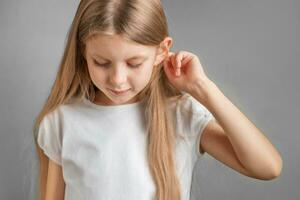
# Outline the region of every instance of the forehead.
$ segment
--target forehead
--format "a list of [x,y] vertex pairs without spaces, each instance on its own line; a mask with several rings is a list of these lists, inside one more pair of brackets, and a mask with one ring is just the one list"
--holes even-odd
[[127,59],[132,58],[136,58],[154,55],[156,48],[155,46],[147,46],[143,45],[130,41],[129,41],[118,35],[102,35],[98,34],[87,40],[86,45],[86,49],[88,54],[92,55],[97,56],[97,55],[105,58],[125,58]]

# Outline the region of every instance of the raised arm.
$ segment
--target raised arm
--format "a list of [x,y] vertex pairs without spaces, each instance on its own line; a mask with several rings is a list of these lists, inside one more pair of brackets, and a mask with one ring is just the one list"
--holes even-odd
[[200,143],[200,151],[206,151],[214,157],[225,164],[239,172],[248,176],[263,180],[270,180],[275,178],[280,175],[282,167],[282,159],[279,153],[265,135],[223,94],[215,84],[207,79],[207,81],[196,84],[195,90],[191,93],[197,100],[205,105],[212,113],[218,122],[211,122],[203,133],[203,139]]

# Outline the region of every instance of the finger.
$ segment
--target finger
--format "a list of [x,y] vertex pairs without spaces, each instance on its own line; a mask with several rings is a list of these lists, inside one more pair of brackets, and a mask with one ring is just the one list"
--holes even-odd
[[189,62],[191,61],[193,57],[188,55],[183,55],[182,61],[181,65],[184,66]]
[[170,78],[170,75],[175,73],[174,72],[171,62],[171,59],[167,59],[164,61],[164,65],[167,76]]
[[171,60],[172,65],[175,69],[175,64],[176,66],[175,61],[174,57],[175,59],[174,53],[173,56],[172,54],[170,58]]
[[169,52],[167,58],[169,61],[173,54],[174,56],[174,53],[173,52]]
[[169,58],[171,56],[174,55],[174,52],[169,52],[168,55]]
[[183,57],[183,52],[179,52],[176,56],[175,58],[176,62],[175,60],[176,64],[175,66],[176,70],[176,75],[179,76],[180,76],[181,72],[181,69],[182,65],[181,61]]
[[173,74],[176,76],[176,71],[175,67],[176,65],[175,56],[176,54],[172,52],[169,52],[169,60],[168,58],[169,62],[170,70],[172,73]]

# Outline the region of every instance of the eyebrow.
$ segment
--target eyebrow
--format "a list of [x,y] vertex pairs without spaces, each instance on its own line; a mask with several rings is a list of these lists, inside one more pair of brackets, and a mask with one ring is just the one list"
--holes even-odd
[[[137,59],[141,58],[143,62],[144,61],[149,58],[143,55],[136,55],[138,56],[134,56],[126,59],[129,60]],[[110,60],[105,58],[100,55],[95,54],[95,55],[93,56],[98,57],[107,61],[111,61]]]

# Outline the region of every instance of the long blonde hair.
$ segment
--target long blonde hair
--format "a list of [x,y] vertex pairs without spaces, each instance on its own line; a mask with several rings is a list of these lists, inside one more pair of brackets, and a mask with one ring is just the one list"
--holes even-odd
[[[33,129],[35,141],[40,160],[40,184],[46,181],[48,160],[46,156],[37,144],[37,131],[40,123],[45,115],[54,110],[61,104],[68,104],[72,101],[82,100],[85,97],[93,101],[97,90],[98,90],[92,82],[88,72],[86,60],[83,55],[86,40],[93,35],[98,33],[111,34],[117,34],[121,35],[125,38],[143,45],[159,45],[163,39],[169,35],[166,17],[161,4],[160,0],[138,1],[140,0],[81,0],[69,31],[66,45],[56,78],[52,87],[49,95],[41,111],[36,118]],[[181,196],[180,182],[177,176],[174,152],[175,141],[176,137],[173,128],[173,123],[166,109],[167,105],[167,99],[174,97],[179,97],[183,94],[171,85],[164,73],[162,62],[158,66],[154,67],[149,83],[138,95],[146,101],[145,114],[147,119],[148,147],[148,159],[151,173],[156,185],[156,200],[179,200]],[[44,192],[40,190],[40,195]]]

